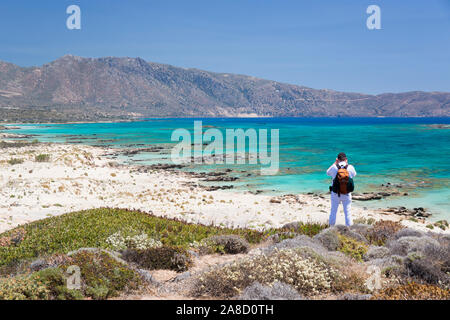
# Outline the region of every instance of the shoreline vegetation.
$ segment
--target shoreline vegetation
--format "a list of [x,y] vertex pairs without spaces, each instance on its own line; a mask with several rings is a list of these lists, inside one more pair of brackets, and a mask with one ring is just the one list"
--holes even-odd
[[[274,196],[214,188],[203,185],[202,178],[167,166],[123,165],[110,157],[124,151],[110,148],[31,141],[3,141],[1,145],[0,170],[0,299],[235,299],[449,299],[450,234],[447,221],[431,223],[416,210],[412,213],[367,209],[358,204],[354,206],[355,225],[350,228],[341,226],[327,227],[329,203],[326,194],[303,194]],[[79,266],[81,273],[81,288],[69,289],[65,286],[68,266]],[[380,278],[372,279],[368,267],[379,267]],[[342,225],[344,217],[340,214],[337,223]],[[3,132],[0,138],[8,140],[9,135]]]

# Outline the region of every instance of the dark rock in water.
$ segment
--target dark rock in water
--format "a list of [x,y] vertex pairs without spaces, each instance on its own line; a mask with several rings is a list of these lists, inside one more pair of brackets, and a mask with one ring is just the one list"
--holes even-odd
[[415,216],[418,217],[422,217],[426,218],[431,216],[432,214],[427,212],[421,211],[417,212],[416,212]]
[[[361,194],[359,193],[353,193],[352,195],[352,200],[363,201],[378,200],[382,199],[386,197],[402,195],[401,193],[395,190],[391,189],[392,190],[385,190],[378,192],[365,192]],[[404,193],[403,194],[404,195],[408,195]]]
[[88,140],[92,138],[87,137],[76,136],[72,137],[66,138],[66,140]]
[[386,212],[393,213],[399,215],[409,216],[422,217],[430,217],[432,214],[428,212],[424,208],[420,207],[418,208],[408,209],[405,207],[401,206],[399,207],[391,207],[387,209],[383,210]]
[[163,147],[157,146],[152,146],[154,147],[144,148],[132,149],[126,150],[122,152],[123,155],[128,156],[135,155],[144,152],[158,152],[164,149]]
[[256,194],[254,195],[260,194],[264,192],[264,190],[257,190],[253,191],[247,191],[251,194]]
[[183,165],[171,164],[152,164],[154,165],[150,165],[151,170],[152,169],[161,170],[180,169],[186,166]]
[[231,189],[235,187],[231,185],[224,185],[222,186],[206,186],[202,187],[207,191],[211,191],[222,190]]
[[202,179],[202,181],[213,182],[220,182],[225,181],[229,182],[231,181],[235,181],[239,179],[238,177],[237,177],[219,176],[215,176],[217,177],[208,177],[204,179]]
[[211,173],[207,173],[206,176],[215,177],[227,175],[226,174],[225,172],[209,172]]
[[433,125],[429,125],[427,126],[433,128],[438,129],[450,129],[450,125],[448,124],[431,124]]
[[379,192],[378,195],[383,197],[387,197],[392,195],[392,193],[386,192]]
[[361,201],[378,200],[382,199],[384,197],[381,195],[379,195],[375,193],[368,193],[366,194],[352,194],[352,199],[354,200]]

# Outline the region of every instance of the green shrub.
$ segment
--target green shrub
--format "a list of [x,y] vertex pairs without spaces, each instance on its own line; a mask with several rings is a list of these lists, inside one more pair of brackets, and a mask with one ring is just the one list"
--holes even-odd
[[[248,229],[232,229],[187,223],[174,219],[161,218],[143,212],[118,209],[102,208],[70,213],[37,221],[27,224],[22,227],[26,232],[26,236],[19,244],[0,246],[0,274],[3,266],[16,263],[25,259],[31,259],[58,253],[65,253],[84,247],[111,248],[111,246],[107,241],[108,237],[118,232],[126,232],[130,230],[147,234],[149,238],[157,239],[166,245],[187,247],[192,243],[214,235],[234,234],[242,237],[250,243],[258,243],[266,239],[270,235],[277,233],[280,229],[271,229],[264,232]],[[9,238],[19,228],[0,234],[0,239],[5,237]]]
[[8,163],[11,165],[21,164],[25,161],[23,159],[13,158],[12,158],[8,160]]
[[249,248],[249,243],[240,237],[235,235],[220,235],[218,236],[213,236],[206,239],[202,241],[202,245],[210,249],[211,253],[235,254],[248,252]]
[[[107,253],[99,250],[95,251],[81,250],[70,256],[72,257],[71,265],[79,266],[81,273],[81,278],[83,290],[85,295],[94,299],[108,299],[106,298],[117,296],[120,292],[137,289],[142,282],[140,276],[133,270],[125,264],[119,261]],[[70,266],[66,265],[61,267],[65,270]]]
[[308,223],[298,222],[295,222],[284,225],[281,230],[295,232],[293,233],[306,235],[312,237],[316,235],[326,228],[328,228],[328,224],[316,223]]
[[445,230],[449,228],[449,223],[445,220],[441,220],[436,222],[435,221],[434,226],[441,228],[443,230]]
[[35,157],[35,162],[49,162],[50,160],[50,155],[48,154],[40,154],[36,156]]
[[69,289],[67,287],[66,277],[64,273],[61,269],[57,268],[48,268],[37,272],[33,274],[32,278],[43,283],[49,291],[51,299],[64,300],[80,300],[84,298],[82,291]]
[[[0,299],[15,300],[50,300],[54,299],[61,300],[79,300],[88,297],[95,299],[105,299],[116,296],[121,292],[137,289],[142,282],[140,276],[133,270],[124,263],[104,252],[100,250],[88,251],[90,250],[80,250],[72,255],[70,260],[66,259],[60,260],[66,262],[58,267],[47,268],[25,276],[17,276],[0,280]],[[81,290],[67,289],[67,278],[65,272],[70,265],[75,265],[80,268],[81,276]]]
[[40,281],[29,275],[24,276],[10,277],[8,278],[0,279],[0,300],[36,300],[49,299],[51,295],[50,291],[43,282]]
[[362,262],[364,254],[368,251],[368,246],[361,242],[349,237],[344,236],[340,234],[338,234],[339,241],[339,245],[338,250],[339,251],[353,258],[358,261]]
[[123,252],[122,257],[127,261],[135,263],[142,268],[152,270],[167,269],[179,272],[185,271],[193,264],[189,253],[184,248],[178,247],[164,246],[162,247],[157,247],[146,249],[129,249]]

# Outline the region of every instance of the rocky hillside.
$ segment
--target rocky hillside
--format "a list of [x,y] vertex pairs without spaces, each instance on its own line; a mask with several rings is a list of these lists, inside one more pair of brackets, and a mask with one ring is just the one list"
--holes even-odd
[[46,110],[85,117],[96,112],[102,117],[115,116],[129,117],[138,116],[211,116],[225,117],[254,115],[261,116],[440,116],[450,116],[450,93],[438,92],[409,92],[405,93],[372,95],[340,92],[329,90],[319,90],[241,75],[216,73],[193,69],[178,68],[173,66],[147,62],[139,58],[120,58],[110,57],[94,59],[71,56],[65,56],[57,60],[39,67],[24,68],[8,63],[0,62],[0,111],[4,114],[11,114],[11,110]]

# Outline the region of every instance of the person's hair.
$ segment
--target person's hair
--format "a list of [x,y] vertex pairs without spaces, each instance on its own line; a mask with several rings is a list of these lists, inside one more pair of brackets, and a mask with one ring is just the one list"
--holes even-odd
[[339,161],[345,161],[347,158],[346,154],[344,152],[340,152],[342,153],[339,153],[337,157]]

